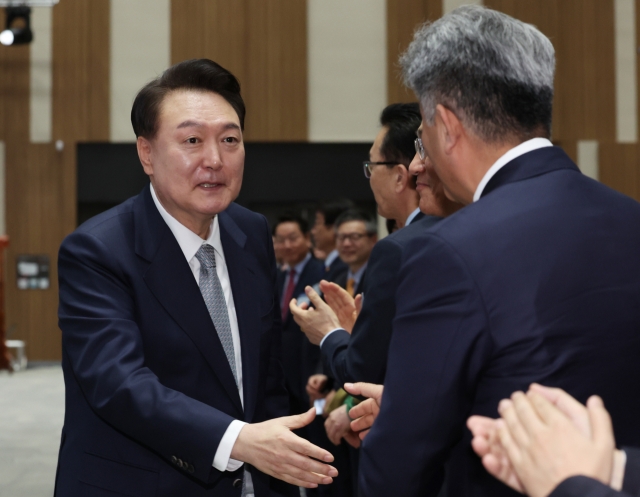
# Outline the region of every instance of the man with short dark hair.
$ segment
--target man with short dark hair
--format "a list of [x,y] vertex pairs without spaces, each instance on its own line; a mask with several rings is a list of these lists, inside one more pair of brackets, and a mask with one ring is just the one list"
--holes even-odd
[[340,258],[348,267],[348,271],[344,274],[342,279],[337,279],[336,284],[344,288],[352,297],[362,292],[368,260],[372,250],[377,240],[377,227],[371,217],[359,210],[349,210],[341,214],[336,220],[335,225],[337,250]]
[[321,203],[316,210],[314,224],[310,231],[316,248],[327,255],[324,259],[325,273],[322,277],[329,281],[333,281],[344,272],[346,272],[347,267],[338,256],[338,252],[336,248],[335,231],[335,221],[341,213],[354,207],[351,201],[345,199],[325,202]]
[[305,388],[309,377],[317,372],[320,366],[319,349],[304,339],[297,324],[292,318],[288,305],[289,301],[304,292],[304,288],[319,281],[324,273],[324,264],[313,256],[310,251],[311,246],[308,222],[299,216],[291,214],[280,217],[274,228],[276,242],[280,244],[283,260],[289,269],[279,272],[277,281],[282,322],[282,336],[283,366],[289,398],[291,414],[298,414],[307,411],[311,405]]
[[535,382],[562,388],[583,403],[592,393],[600,393],[611,414],[619,443],[640,446],[640,397],[633,395],[640,377],[640,257],[640,204],[581,174],[570,158],[550,142],[555,58],[552,42],[533,26],[490,9],[466,5],[419,29],[402,60],[406,81],[419,98],[423,119],[418,151],[421,157],[430,161],[448,196],[466,206],[411,241],[405,248],[396,297],[397,306],[379,415],[361,446],[360,489],[362,497],[437,496],[445,480],[445,496],[495,497],[519,495],[489,475],[473,452],[465,422],[470,415],[494,416],[499,401]]
[[201,59],[177,63],[144,87],[133,103],[132,118],[140,161],[151,182],[139,195],[85,223],[63,241],[59,254],[60,305],[59,321],[63,336],[63,367],[66,389],[66,408],[55,490],[59,497],[93,495],[260,497],[296,494],[299,490],[268,475],[310,488],[330,482],[336,471],[319,461],[331,461],[333,456],[290,432],[313,421],[313,410],[299,416],[273,419],[288,414],[288,398],[281,366],[281,332],[274,254],[266,219],[233,203],[241,187],[244,160],[243,129],[245,111],[237,78],[211,60]]

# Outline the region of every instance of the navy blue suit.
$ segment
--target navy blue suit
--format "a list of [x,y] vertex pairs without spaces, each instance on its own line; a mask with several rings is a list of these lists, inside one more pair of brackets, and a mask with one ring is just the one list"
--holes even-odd
[[348,265],[341,260],[340,257],[336,257],[332,262],[329,267],[325,267],[325,270],[322,279],[326,280],[330,282],[334,282],[339,279],[344,278],[348,271]]
[[[306,385],[310,376],[319,372],[321,363],[319,347],[310,343],[302,332],[288,310],[282,326],[282,342],[283,364],[286,380],[286,386],[290,395],[290,406],[292,414],[298,414],[307,411],[310,407],[309,397],[306,391]],[[305,265],[298,279],[293,293],[294,299],[304,292],[306,285],[314,285],[320,281],[324,273],[324,266],[323,262],[312,257]],[[287,272],[282,271],[278,274],[277,283],[280,294],[284,291],[284,286]]]
[[395,295],[403,248],[408,241],[433,226],[440,218],[433,216],[418,215],[410,225],[393,233],[377,242],[373,249],[367,266],[365,283],[362,289],[364,298],[362,309],[350,334],[344,330],[338,330],[330,334],[322,344],[322,357],[325,371],[342,385],[346,382],[354,382],[361,381],[379,384],[384,382],[389,344],[391,339],[392,323],[396,310]]
[[464,423],[473,414],[496,417],[498,402],[534,382],[562,388],[583,403],[592,393],[601,395],[612,417],[618,443],[639,446],[640,396],[636,395],[640,371],[640,204],[583,175],[561,149],[552,146],[530,152],[511,161],[490,180],[481,198],[412,240],[404,250],[396,301],[397,309],[390,349],[381,411],[361,450],[360,488],[362,496],[436,496],[445,477],[448,496],[473,497],[518,495],[487,473],[470,446],[471,436]]
[[[244,411],[232,372],[193,274],[174,235],[161,217],[146,186],[141,194],[88,221],[63,241],[59,255],[60,304],[59,323],[63,333],[63,367],[66,389],[66,408],[56,485],[57,496],[240,496],[242,469],[232,473],[218,471],[211,466],[220,440],[233,419],[256,422],[288,414],[288,403],[280,360],[281,331],[273,249],[266,219],[233,203],[219,217],[220,235],[230,278],[240,332],[244,393]],[[294,488],[250,468],[257,496],[288,495]]]
[[596,480],[582,476],[571,477],[560,484],[548,497],[640,497],[640,450],[625,448],[627,456],[627,462],[625,468],[622,491],[616,491]]

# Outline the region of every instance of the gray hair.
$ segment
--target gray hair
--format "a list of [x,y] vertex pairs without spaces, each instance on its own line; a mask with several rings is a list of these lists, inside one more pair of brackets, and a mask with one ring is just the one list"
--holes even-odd
[[479,6],[465,5],[432,23],[426,23],[415,34],[414,39],[400,60],[403,69],[405,84],[414,90],[420,101],[425,121],[432,125],[437,104],[441,104],[453,111],[464,124],[483,140],[491,142],[501,141],[507,136],[531,137],[541,134],[550,135],[555,63],[555,52],[550,40],[533,25],[526,24],[502,13]]

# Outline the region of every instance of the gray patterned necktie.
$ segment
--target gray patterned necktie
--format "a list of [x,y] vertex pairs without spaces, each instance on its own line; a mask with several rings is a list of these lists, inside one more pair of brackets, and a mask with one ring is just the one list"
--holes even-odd
[[238,385],[233,342],[227,306],[221,284],[216,271],[215,252],[214,248],[208,244],[203,244],[195,255],[200,263],[199,287],[227,358],[237,385]]

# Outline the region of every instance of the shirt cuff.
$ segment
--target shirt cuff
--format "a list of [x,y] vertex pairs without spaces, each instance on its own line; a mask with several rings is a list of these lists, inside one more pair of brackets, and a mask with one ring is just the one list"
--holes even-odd
[[233,420],[228,427],[219,444],[215,454],[212,466],[219,471],[235,471],[241,467],[245,463],[231,458],[230,457],[231,452],[241,430],[247,423],[237,420]]
[[327,338],[330,335],[336,331],[341,330],[343,329],[341,328],[336,328],[325,335],[322,339],[319,346],[320,346],[321,349],[324,342]]

